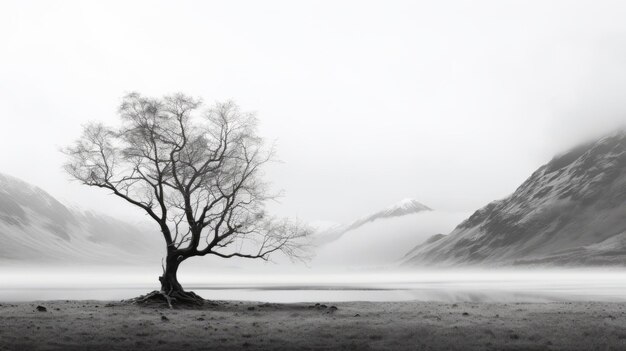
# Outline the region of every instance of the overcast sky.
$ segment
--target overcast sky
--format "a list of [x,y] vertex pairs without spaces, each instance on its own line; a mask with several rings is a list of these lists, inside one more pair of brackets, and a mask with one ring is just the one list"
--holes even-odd
[[346,1],[1,1],[0,8],[0,171],[36,184],[67,203],[124,216],[134,212],[101,191],[71,183],[61,169],[64,157],[57,150],[79,136],[81,124],[94,119],[114,125],[120,97],[130,90],[156,96],[179,91],[204,98],[207,102],[234,98],[244,109],[258,112],[263,137],[277,141],[279,158],[284,162],[266,170],[275,187],[286,191],[281,203],[272,206],[273,211],[310,220],[346,221],[410,196],[437,210],[470,211],[511,193],[529,175],[552,156],[592,136],[626,122],[626,2],[620,1]]

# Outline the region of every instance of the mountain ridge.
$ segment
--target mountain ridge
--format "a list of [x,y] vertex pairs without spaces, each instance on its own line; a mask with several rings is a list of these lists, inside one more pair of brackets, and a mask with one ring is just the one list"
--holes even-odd
[[37,262],[41,261],[63,263],[72,262],[113,264],[127,262],[140,262],[157,260],[160,252],[159,238],[152,230],[116,219],[110,216],[90,211],[82,211],[67,207],[44,190],[20,179],[0,172],[0,239],[3,244],[0,250],[0,259]]
[[330,227],[318,234],[317,238],[317,243],[321,245],[331,242],[337,239],[347,232],[354,230],[366,224],[382,219],[387,218],[404,216],[404,215],[426,211],[432,211],[432,209],[414,199],[406,198],[400,201],[371,214],[362,217],[353,221],[348,224],[340,224]]
[[[403,263],[413,265],[509,264],[514,265],[553,262],[557,264],[626,264],[626,243],[617,239],[626,232],[626,131],[619,131],[594,142],[585,143],[555,157],[538,169],[509,196],[492,202],[475,212],[455,228],[451,233],[428,244],[421,244],[409,251]],[[607,241],[613,243],[611,250],[606,247]]]

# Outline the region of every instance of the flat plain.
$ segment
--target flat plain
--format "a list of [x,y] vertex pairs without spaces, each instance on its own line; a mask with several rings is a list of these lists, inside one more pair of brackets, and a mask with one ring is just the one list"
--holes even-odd
[[623,304],[598,302],[519,303],[440,303],[416,302],[363,302],[278,304],[224,301],[206,305],[197,309],[173,309],[133,305],[118,302],[98,301],[37,301],[24,303],[1,303],[0,308],[0,350],[239,350],[529,350],[626,350],[626,309]]

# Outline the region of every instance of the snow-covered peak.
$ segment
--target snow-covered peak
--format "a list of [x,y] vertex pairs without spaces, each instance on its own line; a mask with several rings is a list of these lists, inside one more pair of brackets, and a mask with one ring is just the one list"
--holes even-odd
[[427,211],[432,210],[426,206],[414,199],[406,198],[402,200],[380,212],[380,213],[395,214],[395,213],[402,214],[418,212],[423,211]]
[[355,229],[365,224],[366,223],[375,221],[379,219],[402,216],[424,211],[431,211],[430,208],[413,199],[408,198],[382,210],[361,218],[348,225],[346,231]]
[[347,232],[358,228],[366,224],[382,219],[403,216],[425,211],[431,211],[430,208],[415,200],[410,198],[406,198],[398,202],[377,212],[371,214],[360,218],[348,224],[338,225],[323,227],[318,232],[322,238],[320,242],[323,243],[329,242],[337,239]]

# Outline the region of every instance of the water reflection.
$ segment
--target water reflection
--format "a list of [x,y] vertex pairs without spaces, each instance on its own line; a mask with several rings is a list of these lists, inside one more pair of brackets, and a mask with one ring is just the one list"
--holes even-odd
[[[566,301],[626,301],[626,272],[605,270],[561,271],[456,271],[348,273],[282,274],[217,274],[189,273],[180,277],[187,289],[195,291],[207,299],[277,302],[350,301],[398,301],[475,302],[543,302]],[[154,279],[155,275],[144,272],[131,272],[111,274],[104,271],[89,273],[68,272],[52,274],[45,272],[19,274],[14,271],[0,273],[0,280],[8,283],[0,287],[0,301],[59,300],[119,300],[143,294],[155,288]]]

